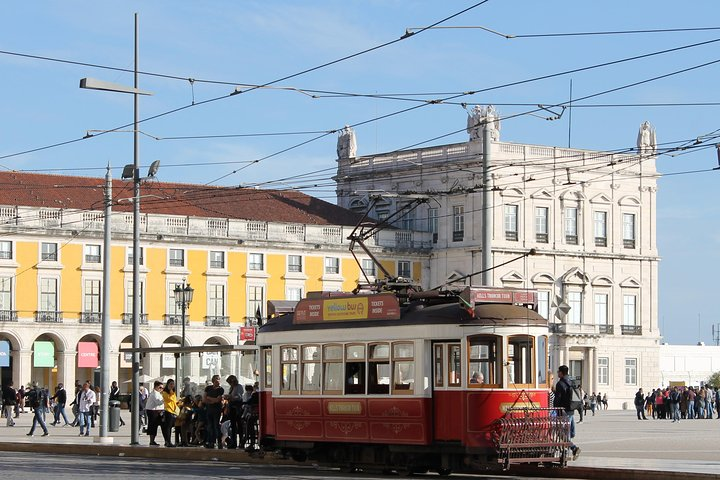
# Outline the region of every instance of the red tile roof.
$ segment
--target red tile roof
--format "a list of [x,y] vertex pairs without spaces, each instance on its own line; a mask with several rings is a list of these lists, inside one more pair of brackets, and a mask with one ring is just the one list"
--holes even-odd
[[[296,191],[284,190],[265,190],[150,181],[141,184],[141,213],[177,215],[325,225],[355,225],[360,218],[357,214],[330,203]],[[89,210],[103,210],[103,178],[13,172],[0,172],[0,205]],[[132,182],[113,180],[113,210],[131,212]]]

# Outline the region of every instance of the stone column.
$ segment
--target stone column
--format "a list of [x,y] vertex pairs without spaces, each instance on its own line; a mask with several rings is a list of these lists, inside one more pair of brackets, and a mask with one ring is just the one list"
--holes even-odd
[[32,350],[14,350],[11,352],[13,360],[13,373],[12,375],[15,388],[18,388],[22,385],[24,385],[31,380],[32,370]]
[[593,390],[597,394],[598,385],[597,380],[597,364],[598,366],[597,357],[597,347],[590,347],[590,376],[592,389],[591,394]]
[[77,350],[65,350],[67,351],[57,352],[58,358],[57,365],[58,367],[57,382],[66,385],[74,385],[76,373],[76,364]]

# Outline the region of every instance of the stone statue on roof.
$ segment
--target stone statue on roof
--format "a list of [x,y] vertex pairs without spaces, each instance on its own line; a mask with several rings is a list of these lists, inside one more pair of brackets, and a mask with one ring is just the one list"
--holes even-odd
[[350,158],[356,157],[357,153],[357,149],[355,133],[353,129],[350,126],[346,125],[339,133],[337,144],[337,155],[339,159]]
[[490,130],[490,137],[492,141],[499,141],[500,123],[500,119],[493,105],[484,106],[476,105],[468,115],[467,124],[467,131],[470,136],[470,141],[478,140],[482,139],[484,125],[487,123],[488,127]]
[[655,155],[657,147],[655,129],[647,120],[641,124],[638,132],[637,143],[637,147],[639,155]]

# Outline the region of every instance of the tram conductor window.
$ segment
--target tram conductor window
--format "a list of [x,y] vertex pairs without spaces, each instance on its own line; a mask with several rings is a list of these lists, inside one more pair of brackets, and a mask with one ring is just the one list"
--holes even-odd
[[366,394],[365,345],[347,345],[345,351],[346,355],[345,374],[345,394],[348,395]]
[[498,385],[500,376],[497,373],[498,363],[497,359],[498,353],[498,337],[489,335],[479,335],[468,338],[469,369],[468,385],[471,387],[476,386],[493,386]]

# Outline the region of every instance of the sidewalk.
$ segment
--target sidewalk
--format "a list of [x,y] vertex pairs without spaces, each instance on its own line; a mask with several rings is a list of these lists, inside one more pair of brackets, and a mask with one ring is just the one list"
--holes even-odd
[[[509,473],[515,474],[607,480],[609,478],[659,479],[720,478],[720,420],[683,420],[677,423],[664,420],[637,421],[634,411],[603,411],[577,425],[576,443],[582,450],[580,457],[565,469],[530,469],[514,466]],[[203,461],[222,461],[238,463],[295,464],[271,454],[263,456],[248,454],[240,450],[221,450],[198,447],[177,448],[149,447],[147,435],[140,434],[140,446],[130,446],[130,418],[127,411],[122,411],[126,424],[119,432],[111,432],[112,444],[100,444],[95,437],[78,437],[79,428],[48,425],[49,437],[41,437],[42,429],[36,429],[35,436],[27,437],[32,420],[32,413],[21,414],[14,427],[5,427],[5,419],[0,419],[0,451],[12,451],[57,454],[84,454]],[[98,435],[98,428],[91,430],[91,435]]]

